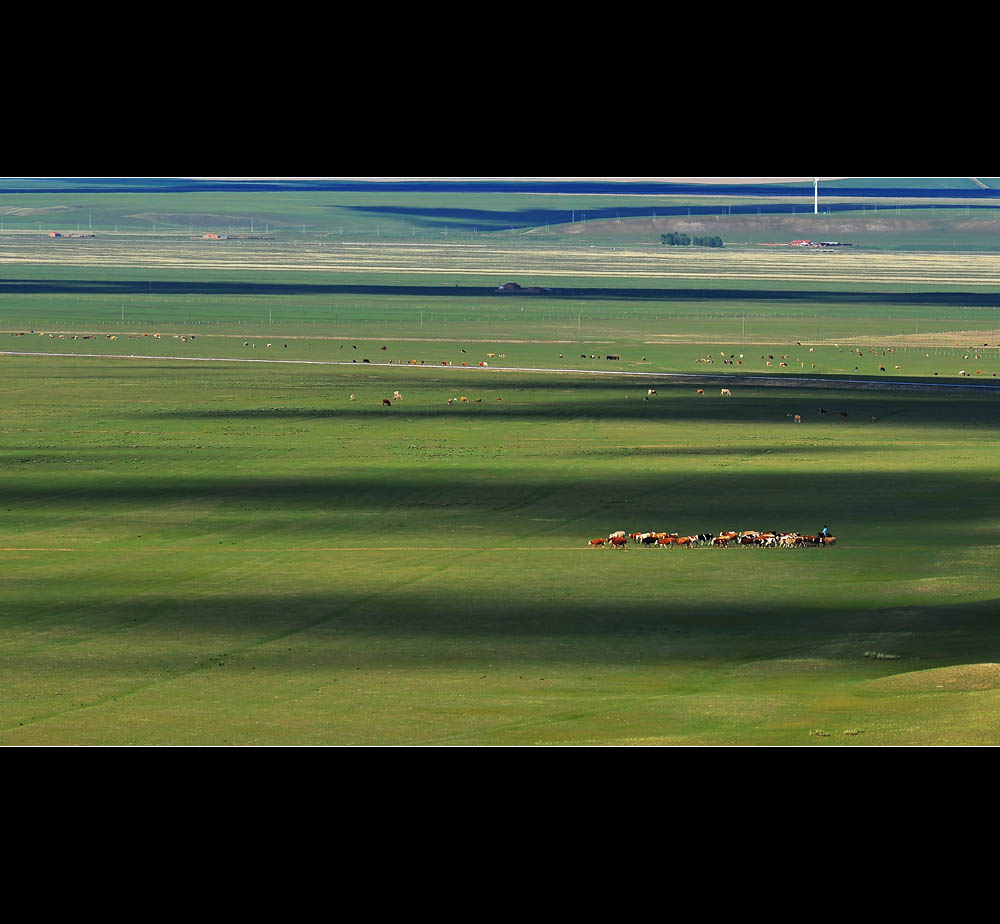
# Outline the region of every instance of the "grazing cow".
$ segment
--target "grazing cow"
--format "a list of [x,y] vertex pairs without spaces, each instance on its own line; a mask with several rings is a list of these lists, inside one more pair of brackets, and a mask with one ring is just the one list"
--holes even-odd
[[603,538],[597,538],[589,540],[589,546],[594,548],[604,546],[607,540]]
[[501,397],[497,397],[496,400],[497,403],[502,402],[502,398]]
[[353,402],[354,401],[356,400],[354,393],[349,396],[349,400]]
[[393,399],[398,401],[402,400],[402,396],[400,392],[394,390],[393,395]]
[[647,394],[647,396],[656,396],[658,392],[654,389],[648,389]]
[[697,389],[697,390],[696,394],[700,395],[704,395],[704,389]]
[[848,415],[846,411],[840,411],[840,416],[841,418],[845,419],[849,416]]
[[457,399],[453,398],[451,398],[447,399],[447,405],[452,405],[455,401]]
[[459,399],[460,403],[469,403],[469,399],[465,396],[461,396]]
[[793,414],[793,419],[794,423],[798,424],[802,424],[802,419],[801,415],[795,414],[794,416]]
[[722,396],[731,396],[731,392],[730,390],[726,388],[722,388],[720,392],[721,397]]
[[619,548],[623,549],[627,547],[627,537],[614,537],[609,540],[611,547],[615,548]]
[[391,406],[391,401],[387,398],[383,398],[382,401],[382,406]]

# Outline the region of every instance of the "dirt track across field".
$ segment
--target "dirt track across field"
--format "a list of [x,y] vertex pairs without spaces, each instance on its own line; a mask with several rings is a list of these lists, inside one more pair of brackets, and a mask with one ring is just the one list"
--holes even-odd
[[75,359],[109,359],[177,362],[246,363],[282,365],[344,366],[355,369],[370,368],[401,370],[431,370],[452,372],[569,375],[596,376],[646,382],[673,382],[699,384],[712,383],[722,386],[784,387],[885,391],[900,390],[920,390],[999,391],[1000,385],[920,381],[874,380],[839,378],[667,372],[487,366],[446,366],[435,364],[358,363],[354,362],[321,360],[290,360],[214,357],[169,357],[134,354],[107,354],[0,351],[0,356]]

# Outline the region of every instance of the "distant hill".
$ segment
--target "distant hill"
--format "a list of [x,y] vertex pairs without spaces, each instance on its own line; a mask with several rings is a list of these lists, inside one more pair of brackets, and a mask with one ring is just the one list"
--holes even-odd
[[742,245],[782,244],[799,239],[838,241],[876,249],[983,250],[1000,250],[1000,217],[987,217],[999,214],[994,210],[977,219],[974,209],[968,216],[951,209],[939,219],[925,212],[919,217],[886,209],[881,213],[838,215],[801,214],[796,216],[750,215],[684,217],[671,215],[654,218],[603,219],[534,229],[525,234],[551,235],[559,232],[568,239],[610,243],[615,240],[659,244],[661,235],[672,232],[685,233],[692,237],[711,235],[721,236],[727,246]]

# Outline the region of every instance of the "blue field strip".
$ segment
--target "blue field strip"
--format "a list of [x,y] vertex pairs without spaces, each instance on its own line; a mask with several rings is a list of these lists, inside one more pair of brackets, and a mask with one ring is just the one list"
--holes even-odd
[[37,351],[0,351],[0,356],[21,357],[82,358],[221,363],[242,363],[362,367],[386,369],[425,370],[484,373],[522,373],[600,376],[648,381],[661,380],[695,383],[710,381],[732,384],[787,387],[791,386],[824,388],[847,387],[878,389],[892,388],[907,389],[1000,391],[1000,384],[984,384],[923,381],[900,381],[892,379],[811,378],[737,374],[701,373],[678,373],[642,371],[523,367],[445,365],[441,363],[422,363],[356,362],[325,360],[297,360],[256,358],[196,357],[174,357],[139,354],[58,353]]

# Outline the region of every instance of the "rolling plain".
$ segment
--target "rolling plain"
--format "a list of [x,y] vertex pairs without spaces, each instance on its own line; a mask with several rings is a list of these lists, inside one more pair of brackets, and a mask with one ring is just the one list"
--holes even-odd
[[[632,240],[455,232],[418,238],[224,240],[98,233],[96,238],[54,241],[25,229],[0,234],[0,637],[4,666],[0,743],[8,745],[939,745],[1000,743],[1000,606],[1000,459],[996,378],[1000,371],[1000,257],[984,252],[812,251],[738,246],[682,253],[636,236]],[[838,540],[832,548],[589,549],[588,541],[616,530],[700,533],[750,529],[814,532],[827,523]],[[499,294],[508,281],[540,291]]]

